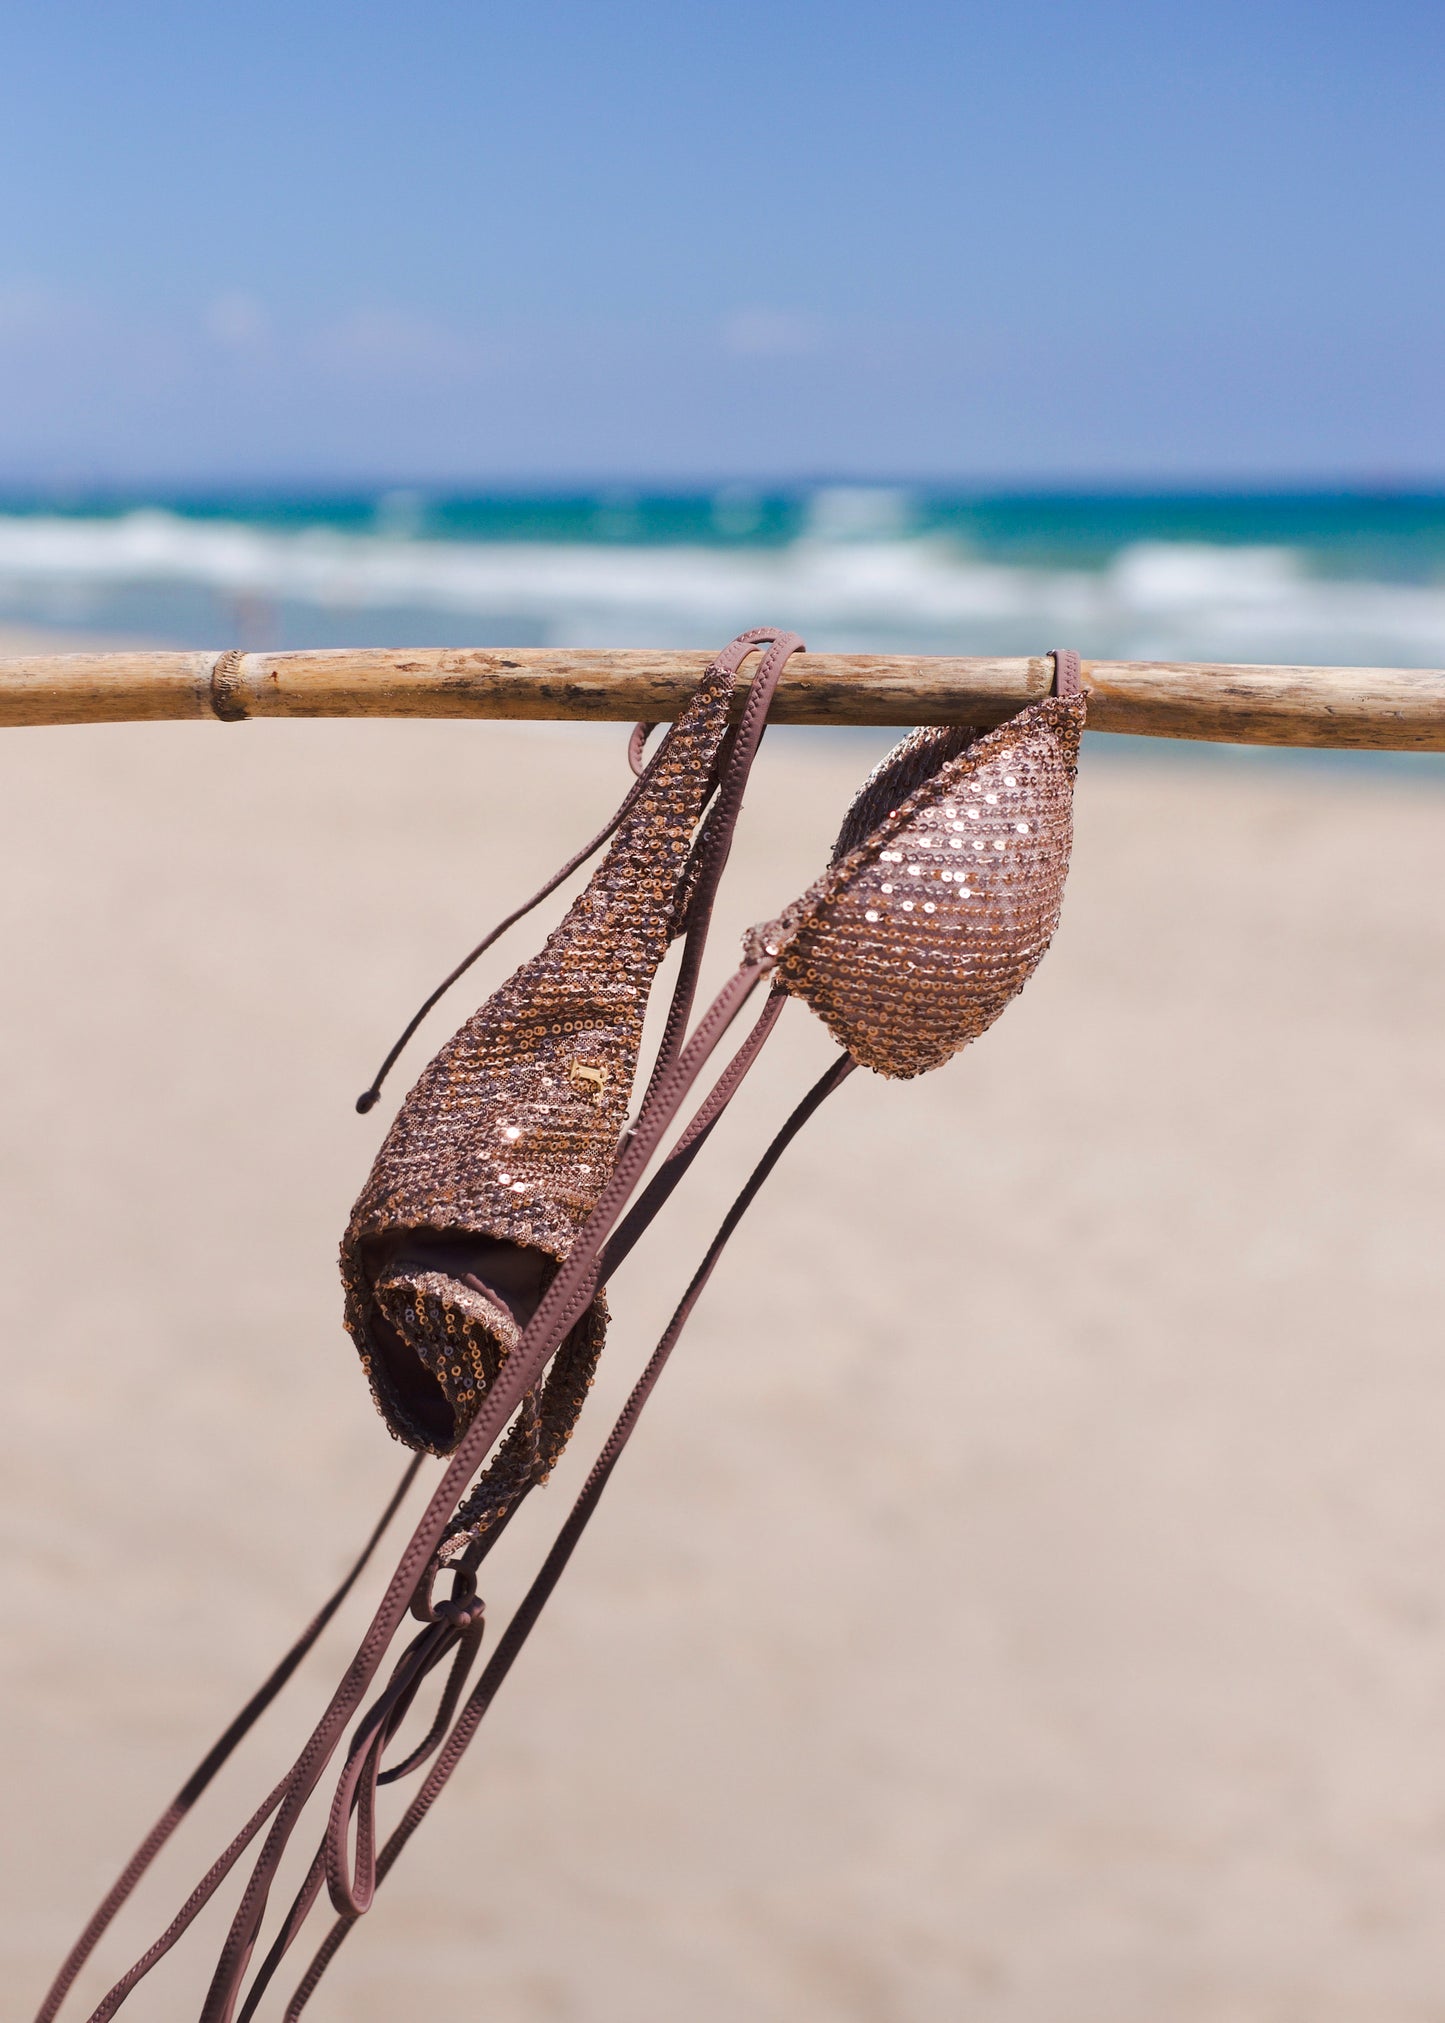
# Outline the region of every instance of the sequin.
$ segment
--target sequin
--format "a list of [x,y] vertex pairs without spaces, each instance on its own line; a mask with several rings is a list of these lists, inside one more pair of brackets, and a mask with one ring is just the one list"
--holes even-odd
[[[991,1024],[1036,965],[1054,929],[1068,852],[1072,779],[1084,706],[1067,698],[1030,705],[1010,726],[1006,743],[990,732],[960,745],[957,731],[917,731],[869,778],[831,868],[786,914],[788,951],[779,973],[783,985],[808,1001],[860,1063],[886,1075],[915,1075],[937,1065]],[[927,892],[917,900],[892,899],[861,943],[857,881],[880,861],[886,873],[894,856],[909,868],[898,889]],[[981,861],[970,878],[954,853],[969,843],[996,868],[985,875]],[[1030,848],[1008,855],[1008,841],[1027,834]],[[889,769],[911,799],[889,793]],[[929,750],[940,754],[930,779]]]
[[[614,1160],[632,1086],[649,988],[674,936],[693,841],[728,725],[736,680],[729,661],[710,668],[665,738],[637,798],[630,800],[600,867],[541,952],[512,976],[439,1052],[406,1099],[358,1201],[343,1243],[346,1320],[387,1423],[409,1444],[448,1452],[470,1422],[509,1344],[505,1322],[495,1329],[451,1289],[448,1274],[403,1269],[384,1282],[374,1268],[375,1239],[435,1228],[519,1244],[559,1262],[569,1253]],[[483,1530],[556,1460],[574,1421],[607,1325],[605,1300],[592,1299],[534,1394],[536,1444],[499,1447],[450,1528]],[[451,1427],[417,1417],[376,1353],[370,1330],[380,1314],[399,1332],[422,1367],[445,1372]],[[513,1176],[500,1159],[528,1140],[528,1175]],[[539,1095],[559,1113],[544,1120]]]

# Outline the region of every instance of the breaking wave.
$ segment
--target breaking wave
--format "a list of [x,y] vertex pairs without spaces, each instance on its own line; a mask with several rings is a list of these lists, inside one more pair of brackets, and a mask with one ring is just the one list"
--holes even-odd
[[540,540],[439,540],[309,526],[287,529],[143,509],[110,518],[31,514],[0,516],[0,613],[137,629],[213,645],[240,611],[257,644],[327,643],[333,633],[419,645],[444,635],[451,643],[707,645],[760,620],[789,624],[819,649],[1027,652],[1064,640],[1094,657],[1414,664],[1445,663],[1445,586],[1320,575],[1306,549],[1135,539],[1093,568],[994,560],[945,535],[811,523],[796,539],[768,548]]

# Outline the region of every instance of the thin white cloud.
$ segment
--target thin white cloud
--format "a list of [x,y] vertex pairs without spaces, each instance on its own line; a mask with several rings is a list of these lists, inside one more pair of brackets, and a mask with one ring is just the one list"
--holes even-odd
[[814,320],[797,312],[765,307],[750,307],[736,312],[725,321],[722,331],[723,348],[736,356],[771,358],[799,357],[809,355],[818,349],[820,333]]
[[468,375],[485,362],[481,349],[442,324],[407,312],[384,308],[362,308],[318,330],[310,347],[320,363],[367,380],[391,381]]

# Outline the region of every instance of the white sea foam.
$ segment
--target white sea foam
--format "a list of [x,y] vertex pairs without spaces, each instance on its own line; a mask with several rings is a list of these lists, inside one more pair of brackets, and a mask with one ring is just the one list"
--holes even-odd
[[609,544],[449,542],[199,521],[149,509],[118,518],[0,517],[0,608],[58,596],[76,604],[141,586],[335,611],[437,613],[473,620],[479,644],[497,627],[528,626],[549,643],[707,644],[743,624],[768,620],[793,625],[817,647],[978,651],[1029,650],[1064,639],[1094,656],[1426,664],[1445,662],[1445,587],[1320,578],[1300,553],[1284,548],[1135,543],[1098,570],[1014,566],[980,558],[945,538],[910,538],[876,522],[855,525],[840,511],[784,548],[645,547]]

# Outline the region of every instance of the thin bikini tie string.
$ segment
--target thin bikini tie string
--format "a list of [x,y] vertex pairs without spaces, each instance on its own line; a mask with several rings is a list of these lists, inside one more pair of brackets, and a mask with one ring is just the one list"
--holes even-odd
[[[736,656],[735,671],[757,645],[767,641],[774,647],[751,686],[747,724],[750,733],[741,753],[737,750],[741,725],[730,734],[725,766],[719,769],[730,776],[731,783],[723,826],[712,831],[713,838],[721,837],[722,851],[714,856],[715,868],[703,892],[708,912],[711,908],[711,892],[715,890],[740,806],[742,781],[756,749],[777,677],[791,652],[802,644],[791,635],[780,635],[776,628],[762,627],[741,636],[723,651],[726,657]],[[608,1265],[613,1269],[682,1175],[738,1083],[781,1008],[782,997],[775,993],[752,1040],[740,1051],[748,1058],[736,1060],[724,1079],[728,1086],[715,1093],[705,1121],[702,1115],[673,1151],[654,1180],[654,1199],[642,1223],[633,1222],[634,1232]],[[167,1837],[180,1815],[172,1810],[164,1814],[72,1952],[48,1996],[37,2023],[51,2023],[84,1962]],[[565,865],[548,885],[523,907],[508,916],[446,981],[454,981],[485,948],[585,860],[623,820],[642,786],[648,767],[606,830]],[[199,1783],[194,1778],[186,1788],[193,1803],[262,1709],[260,1705],[247,1710],[227,1733],[224,1751]],[[216,1864],[215,1884],[219,1882],[274,1807],[275,1793],[270,1804],[263,1808]],[[428,1009],[434,1004],[448,984],[444,984],[427,1001],[389,1055],[369,1094],[373,1096],[386,1072]],[[269,1688],[268,1699],[274,1696],[305,1652],[300,1646],[292,1658],[282,1664]],[[495,1544],[505,1526],[494,1526],[487,1545]],[[341,1600],[339,1593],[324,1620],[328,1620]],[[695,905],[692,916],[696,924],[704,909]],[[410,1484],[418,1464],[413,1463],[406,1479]],[[641,735],[634,734],[633,746],[640,751]],[[124,1993],[118,1986],[111,1994],[124,2000]],[[324,1624],[316,1623],[311,1640]]]
[[[554,1590],[600,1500],[623,1449],[727,1243],[795,1135],[857,1065],[846,1053],[831,1065],[792,1112],[763,1155],[728,1212],[658,1344],[633,1389],[552,1548],[503,1633],[424,1784],[385,1843],[376,1861],[375,1888],[379,1888],[454,1772]],[[283,2023],[296,2023],[334,1956],[360,1918],[344,1915],[335,1921],[287,2006]],[[280,1963],[280,1952],[274,1947],[275,1961],[269,1957],[236,2023],[250,2023],[262,1994]]]
[[[758,1057],[787,1001],[787,992],[770,990],[760,1015],[709,1094],[606,1243],[600,1259],[598,1285],[606,1287],[683,1178]],[[464,1570],[474,1573],[491,1552],[534,1485],[530,1483],[501,1520],[473,1539],[461,1556],[443,1561],[438,1556],[419,1583],[410,1609],[421,1622],[429,1619],[430,1592],[437,1576],[445,1570]],[[449,1529],[449,1536],[464,1535],[471,1491],[461,1503]]]
[[[1055,662],[1055,687],[1057,692],[1064,695],[1077,691],[1078,679],[1078,656],[1071,653],[1066,655],[1061,651],[1053,655]],[[674,1177],[673,1184],[680,1175],[679,1171]]]
[[[705,817],[694,846],[691,871],[684,876],[687,912],[686,937],[664,1028],[641,1107],[645,1111],[649,1096],[679,1054],[693,1004],[720,881],[726,866],[741,811],[746,784],[762,738],[779,679],[790,657],[805,645],[798,635],[763,625],[738,634],[714,664],[735,678],[752,651],[765,644],[768,649],[751,681],[740,721],[728,733],[719,759],[717,797]],[[471,1491],[458,1516],[467,1515]],[[686,1168],[675,1168],[672,1186]]]
[[277,1869],[297,1821],[377,1672],[405,1615],[414,1589],[432,1559],[449,1515],[544,1366],[592,1297],[602,1247],[696,1078],[762,977],[764,965],[746,963],[728,982],[703,1016],[674,1067],[651,1095],[624,1139],[618,1165],[563,1268],[548,1290],[499,1382],[489,1394],[442,1477],[405,1550],[353,1659],[296,1762],[208,1871],[161,1935],[112,1987],[92,2012],[88,2023],[108,2023],[140,1980],[174,1947],[268,1820],[272,1823],[232,1923],[201,2014],[201,2023],[230,2023]]
[[[647,783],[656,760],[643,764],[644,747],[656,724],[637,723],[630,734],[627,748],[628,764],[636,779],[609,824],[562,866],[537,892],[497,924],[438,985],[408,1022],[366,1090],[355,1101],[358,1114],[367,1114],[378,1102],[384,1082],[407,1044],[441,998],[505,932],[531,912],[601,848],[622,824]],[[774,667],[766,660],[750,689],[748,714],[760,720],[743,768],[744,777],[755,755],[772,694],[787,657],[804,646],[801,638],[762,626],[739,635],[719,658],[723,660],[740,646],[745,647],[732,670],[735,674],[755,644],[774,641],[774,651],[784,641],[791,641]],[[741,726],[730,734],[733,755]]]
[[634,725],[629,737],[627,752],[629,766],[634,775],[640,779],[644,769],[643,755],[648,738],[658,725],[651,722],[640,722]]
[[386,1056],[368,1088],[355,1101],[357,1113],[366,1115],[378,1102],[386,1077],[421,1024],[444,995],[500,937],[541,903],[601,848],[626,818],[646,784],[652,766],[640,766],[641,744],[637,733],[646,733],[650,726],[637,725],[629,741],[629,763],[637,778],[607,826],[570,858],[538,891],[496,924],[431,993],[414,1014]]
[[[488,1690],[494,1693],[507,1664],[511,1661],[535,1618],[536,1611],[532,1611],[526,1624],[520,1628],[514,1648],[508,1648],[512,1646],[512,1630],[517,1629],[523,1614],[532,1600],[534,1591],[529,1591],[529,1595],[499,1647],[491,1663],[484,1672],[483,1677],[468,1704],[468,1709],[455,1732],[457,1746],[453,1747],[450,1743],[443,1751],[426,1785],[406,1817],[402,1826],[392,1838],[383,1852],[382,1862],[378,1872],[378,1881],[391,1863],[387,1860],[388,1854],[394,1859],[404,1841],[419,1821],[447,1778],[474,1731],[475,1721],[472,1722],[463,1737],[462,1731],[467,1722],[468,1717],[480,1701],[489,1704],[487,1700]],[[313,1963],[312,1969],[308,1974],[287,2012],[288,2021],[300,2013],[326,1965],[345,1936],[355,1918],[342,1917]],[[1055,670],[1054,688],[1056,692],[1065,697],[1079,692],[1079,660],[1076,654],[1060,650],[1051,656],[1054,660]],[[736,1223],[736,1216],[727,1223],[720,1235],[718,1244],[705,1261],[698,1278],[690,1289],[678,1317],[679,1323],[685,1319],[715,1259],[716,1253]],[[561,1554],[552,1576],[553,1583],[560,1572],[570,1551],[570,1545],[564,1549],[564,1539],[560,1536],[554,1551]],[[603,1469],[602,1479],[604,1482],[611,1465],[604,1451],[604,1461],[598,1465]],[[836,1065],[845,1073],[852,1067],[853,1063],[845,1057],[845,1061]],[[253,2002],[247,2005],[247,2016],[252,2012],[253,2003],[259,1994],[259,1990],[253,1990]],[[672,1343],[665,1338],[666,1347],[658,1345],[666,1354]],[[746,1199],[750,1199],[756,1188],[752,1186],[751,1191],[745,1190]],[[831,1070],[825,1080],[836,1086],[831,1080],[835,1072]],[[542,1593],[537,1604],[538,1609],[546,1597],[546,1593]],[[738,1206],[739,1214],[746,1204],[746,1200],[741,1200]],[[553,1564],[550,1556],[543,1575]],[[763,1176],[761,1170],[756,1178],[759,1185]],[[485,1703],[479,1710],[485,1712]],[[837,1079],[842,1079],[841,1074],[837,1074]],[[677,1338],[672,1333],[672,1341]],[[545,1592],[550,1593],[550,1585]],[[480,1719],[479,1711],[475,1719]],[[632,1221],[633,1217],[629,1216],[628,1221]],[[589,1488],[592,1481],[589,1477]],[[609,1251],[613,1248],[609,1244]],[[609,1262],[614,1261],[609,1257]],[[267,1980],[270,1976],[268,1971]]]
[[[387,1689],[359,1726],[350,1744],[322,1841],[262,1967],[241,2015],[251,2016],[271,1975],[301,1930],[324,1886],[336,1911],[349,1922],[369,1910],[376,1884],[376,1790],[428,1761],[446,1737],[483,1636],[483,1607],[476,1596],[442,1605],[450,1612],[413,1639],[397,1662]],[[383,1772],[380,1767],[384,1751],[404,1722],[426,1677],[452,1650],[453,1656],[439,1705],[426,1738],[403,1762]],[[356,1860],[350,1861],[351,1820],[356,1819]]]
[[[683,1296],[668,1327],[633,1390],[552,1549],[514,1615],[427,1780],[378,1858],[374,1883],[379,1884],[453,1772],[562,1573],[616,1463],[725,1246],[791,1140],[857,1064],[845,1054],[830,1066],[781,1127],[733,1204]],[[323,1846],[260,1968],[235,2023],[248,2023],[320,1890]],[[697,1147],[710,1131],[743,1078],[733,1062],[698,1112],[680,1143]],[[302,2004],[359,1913],[344,1915],[326,1941],[303,1986]],[[754,1060],[774,1022],[775,1014],[760,1019],[747,1045]],[[666,1199],[665,1193],[652,1204],[654,1215]]]
[[[231,2023],[240,1980],[248,1964],[280,1857],[297,1819],[379,1667],[450,1517],[481,1463],[593,1295],[599,1253],[699,1072],[764,974],[764,964],[749,961],[730,979],[701,1020],[677,1061],[660,1080],[628,1133],[613,1173],[577,1241],[452,1458],[401,1559],[349,1669],[301,1753],[234,1918],[201,2017],[201,2023]],[[105,2023],[133,1983],[128,1975],[94,2013],[93,2023]]]
[[36,2015],[35,2023],[53,2023],[68,1993],[99,1942],[163,1846],[267,1708],[281,1692],[347,1598],[413,1484],[424,1457],[419,1454],[412,1459],[357,1558],[331,1596],[193,1770],[147,1834],[87,1924],[58,1971]]
[[[786,997],[772,992],[760,1017],[671,1151],[665,1163],[604,1250],[602,1283],[611,1275],[658,1212],[731,1101],[771,1033]],[[645,1382],[630,1401],[604,1449],[608,1474],[727,1240],[788,1143],[821,1101],[850,1071],[854,1063],[846,1056],[834,1063],[784,1125],[745,1186],[688,1289],[668,1331],[649,1364]],[[337,1793],[327,1834],[251,1986],[235,2023],[248,2023],[319,1896],[324,1878],[330,1884],[333,1903],[347,1926],[365,1912],[383,1870],[365,1869],[371,1887],[365,1904],[355,1907],[339,1899],[333,1877],[344,1873],[345,1820]],[[491,1549],[496,1537],[491,1531],[476,1543],[476,1551],[445,1569],[465,1575],[468,1594],[474,1594],[475,1568]],[[410,1769],[424,1754],[435,1754],[439,1715],[423,1746],[378,1781],[386,1782]],[[600,1494],[600,1482],[588,1497],[587,1487],[568,1521],[583,1529]],[[538,1587],[533,1621],[570,1555],[571,1545],[559,1560],[554,1553],[546,1565],[554,1567],[544,1594]],[[455,1747],[455,1731],[448,1741],[454,1767],[471,1736]],[[377,1717],[375,1706],[357,1734],[372,1734]],[[433,1788],[433,1798],[452,1772],[449,1767]],[[512,1658],[530,1630],[530,1621],[511,1651]],[[347,1758],[349,1767],[361,1744],[354,1739]],[[489,1705],[495,1684],[484,1695]]]
[[[743,723],[733,735],[734,748],[729,752],[720,809],[721,820],[715,822],[707,839],[706,862],[701,883],[694,894],[695,902],[693,909],[693,948],[697,949],[701,939],[701,930],[705,931],[706,919],[711,910],[712,897],[724,863],[741,803],[741,790],[765,722],[767,708],[779,674],[787,659],[803,643],[791,635],[781,635],[773,628],[758,628],[754,633],[743,635],[724,653],[737,653],[737,666],[746,658],[749,648],[763,641],[771,642],[773,650],[765,658],[764,664],[752,685]],[[228,1850],[229,1859],[224,1857],[218,1867],[223,1874],[252,1834],[248,1833],[243,1835],[239,1844]],[[675,1185],[686,1165],[680,1159],[673,1167],[670,1181],[660,1175],[667,1192]],[[270,1811],[269,1807],[264,1809],[253,1824],[252,1833]],[[769,1027],[779,1008],[776,1004],[766,1016],[766,1023]],[[125,1990],[118,1986],[112,1993],[112,1998],[124,1999]],[[693,1154],[700,1145],[704,1131],[691,1146]],[[558,882],[567,875],[568,867],[564,867],[554,882]],[[680,992],[674,1001],[674,1008],[685,1000]],[[659,1070],[671,1065],[669,1061],[659,1063]],[[631,796],[616,820],[621,820]],[[525,908],[508,918],[520,918]],[[659,1075],[654,1074],[654,1088],[658,1085]],[[664,1194],[657,1198],[657,1206],[665,1198]],[[634,1235],[624,1248],[630,1248]],[[573,859],[573,867],[582,859]],[[644,1113],[650,1105],[644,1101]],[[674,1157],[683,1148],[676,1148]],[[499,928],[490,939],[503,930]],[[390,1058],[394,1060],[398,1047]],[[436,1002],[434,996],[428,1003]],[[183,1922],[190,1922],[187,1916]]]
[[728,861],[750,773],[760,745],[779,680],[791,655],[807,648],[799,635],[761,626],[739,636],[739,642],[770,642],[769,649],[753,678],[741,718],[733,730],[716,800],[704,820],[698,847],[698,867],[691,893],[686,939],[670,1006],[648,1086],[649,1094],[679,1053],[693,1005],[718,888]]

